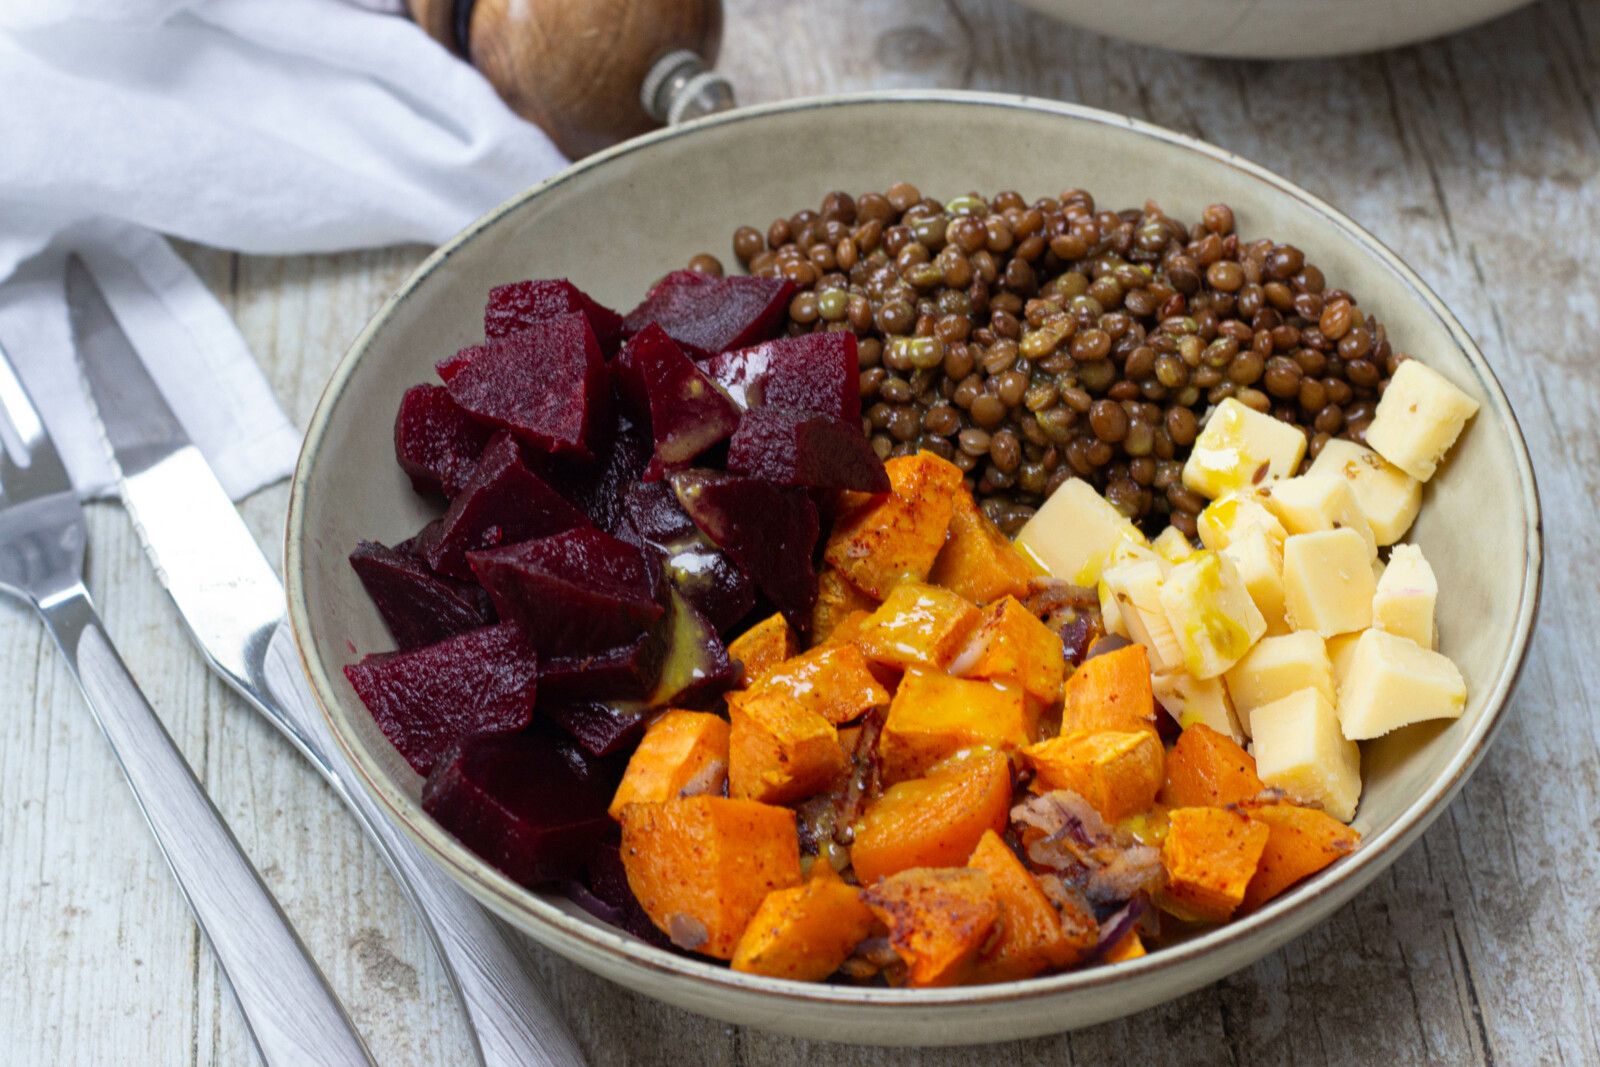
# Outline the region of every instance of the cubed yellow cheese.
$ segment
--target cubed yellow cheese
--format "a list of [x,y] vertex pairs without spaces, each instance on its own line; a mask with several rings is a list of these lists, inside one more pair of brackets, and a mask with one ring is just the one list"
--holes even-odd
[[1290,535],[1345,528],[1352,529],[1362,536],[1371,557],[1376,558],[1377,546],[1376,539],[1349,483],[1335,476],[1308,474],[1286,479],[1273,485],[1264,497],[1266,505],[1280,520]]
[[1305,688],[1255,710],[1252,715],[1253,736],[1252,747],[1257,774],[1266,785],[1281,789],[1297,802],[1318,807],[1346,823],[1354,817],[1362,787],[1359,747],[1343,735],[1334,707],[1317,688]]
[[1115,603],[1127,636],[1147,649],[1153,670],[1171,670],[1183,667],[1183,653],[1162,605],[1163,577],[1161,563],[1153,560],[1123,562],[1106,570],[1102,578]]
[[1466,706],[1466,686],[1460,671],[1451,660],[1406,638],[1374,628],[1365,631],[1355,645],[1339,696],[1339,718],[1345,736],[1355,740],[1378,737],[1404,725],[1426,720],[1459,718]]
[[1096,587],[1103,626],[1107,634],[1113,634],[1125,637],[1129,637],[1115,593],[1102,576]]
[[1114,549],[1122,541],[1145,542],[1144,538],[1131,521],[1086,482],[1074,477],[1057,488],[1017,535],[1014,544],[1051,576],[1079,585],[1093,586]]
[[1204,547],[1220,552],[1253,528],[1262,528],[1279,546],[1287,535],[1283,523],[1267,508],[1261,489],[1249,488],[1227,493],[1208,504],[1199,515],[1196,522],[1198,535]]
[[1373,627],[1408,638],[1424,648],[1436,648],[1436,639],[1434,618],[1438,589],[1435,575],[1419,548],[1413,545],[1394,545],[1386,568],[1377,583],[1373,604]]
[[1478,403],[1436,371],[1413,359],[1402,362],[1387,386],[1366,434],[1367,444],[1385,459],[1406,473],[1422,482],[1429,480],[1465,425],[1478,409]]
[[1335,693],[1342,690],[1357,643],[1363,631],[1356,631],[1326,639],[1326,646],[1331,666]]
[[1228,691],[1245,732],[1252,733],[1251,713],[1256,709],[1305,688],[1315,689],[1331,703],[1337,702],[1331,665],[1323,638],[1315,632],[1307,630],[1279,636],[1264,637],[1224,676]]
[[1158,702],[1185,729],[1194,724],[1202,724],[1242,744],[1247,736],[1221,677],[1198,679],[1185,670],[1152,674],[1152,692]]
[[1230,491],[1276,481],[1294,474],[1302,461],[1306,447],[1306,437],[1297,427],[1251,409],[1235,398],[1229,397],[1216,407],[1197,438],[1183,471],[1183,483],[1190,490],[1212,499]]
[[1173,567],[1160,589],[1161,604],[1182,655],[1184,667],[1192,676],[1202,679],[1215,678],[1239,660],[1266,630],[1265,618],[1256,607],[1237,570],[1229,557],[1206,550]]
[[1175,527],[1169,526],[1151,542],[1151,547],[1155,552],[1170,563],[1175,564],[1182,562],[1194,554],[1196,550],[1187,537]]
[[1327,637],[1364,628],[1370,625],[1373,596],[1376,584],[1365,540],[1353,530],[1342,529],[1289,536],[1284,547],[1284,580],[1286,613],[1290,626],[1295,629],[1313,630]]
[[1357,502],[1371,527],[1378,545],[1385,546],[1395,543],[1408,531],[1421,506],[1421,483],[1371,450],[1351,441],[1334,438],[1325,443],[1308,470],[1308,474],[1340,476],[1349,482]]
[[1265,620],[1267,636],[1290,632],[1285,613],[1282,544],[1264,528],[1250,528],[1239,535],[1220,553],[1232,561],[1253,601]]

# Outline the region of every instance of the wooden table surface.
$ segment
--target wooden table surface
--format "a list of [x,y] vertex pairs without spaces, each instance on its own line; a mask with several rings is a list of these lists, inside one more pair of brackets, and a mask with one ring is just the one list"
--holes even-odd
[[[747,102],[871,87],[961,86],[1050,96],[1140,116],[1240,152],[1341,206],[1418,268],[1478,339],[1520,414],[1543,490],[1547,555],[1543,614],[1508,719],[1484,765],[1422,841],[1333,919],[1281,951],[1205,990],[1122,1021],[1067,1035],[966,1050],[886,1051],[797,1041],[715,1023],[636,996],[537,950],[527,952],[596,1064],[1142,1064],[1600,1063],[1600,727],[1600,580],[1600,1],[1550,0],[1452,39],[1365,58],[1279,64],[1206,61],[1125,46],[1054,23],[1003,0],[729,0],[724,65]],[[0,623],[0,1061],[9,1064],[245,1064],[252,1058],[240,1017],[68,676],[32,618],[6,603]],[[171,729],[326,970],[383,1064],[466,1064],[464,1037],[439,967],[374,853],[300,758],[199,665],[118,508],[93,507],[91,580],[116,638]],[[303,424],[345,344],[425,252],[417,248],[275,260],[189,248],[189,257],[237,318],[292,417]],[[263,544],[277,542],[286,495],[282,486],[259,493],[245,508]]]

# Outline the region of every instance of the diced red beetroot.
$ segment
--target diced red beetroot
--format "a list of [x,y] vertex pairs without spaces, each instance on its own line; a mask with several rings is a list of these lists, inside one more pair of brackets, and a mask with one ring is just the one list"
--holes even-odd
[[861,431],[859,422],[851,423],[809,411],[768,405],[746,411],[731,441],[727,458],[728,470],[786,485],[880,493],[891,488],[884,466]]
[[592,457],[591,441],[597,427],[604,422],[609,399],[608,378],[602,352],[585,316],[567,313],[543,320],[528,329],[469,348],[438,367],[453,400],[475,419],[510,431],[540,451]]
[[409,389],[402,398],[395,422],[395,446],[397,459],[418,493],[439,493],[450,499],[458,492],[470,475],[493,432],[491,428],[475,422],[453,401],[444,387],[430,384],[420,384]]
[[856,337],[848,331],[821,332],[784,337],[743,349],[721,353],[705,361],[703,368],[740,406],[755,407],[763,404],[796,408],[836,417],[853,424],[860,422],[859,372]]
[[514,625],[502,624],[465,632],[440,642],[407,651],[370,655],[343,670],[382,732],[415,770],[426,775],[449,747],[472,735],[521,730],[531,723],[538,671],[537,655]]
[[401,650],[431,644],[463,632],[485,626],[493,621],[493,611],[487,595],[480,587],[435,575],[418,556],[364,540],[348,558]]
[[664,482],[639,482],[630,487],[623,501],[625,520],[617,536],[654,547],[665,555],[664,570],[675,587],[699,610],[719,633],[742,619],[754,607],[756,596],[753,583],[724,552],[712,545],[684,512],[671,486]]
[[516,439],[502,432],[489,444],[472,475],[438,524],[425,529],[416,540],[416,552],[439,574],[468,581],[474,578],[466,553],[545,536],[588,524],[588,518],[524,465]]
[[584,511],[597,528],[615,534],[623,515],[623,497],[628,487],[642,478],[650,460],[652,449],[647,430],[623,416],[618,416],[615,427],[597,443],[597,455],[593,462],[587,463],[568,458],[547,457],[538,463],[537,472],[569,501]]
[[618,313],[600,304],[564,278],[521,281],[499,286],[490,291],[485,312],[485,333],[488,338],[502,337],[529,328],[536,323],[560,314],[581,313],[586,317],[602,351],[614,353],[622,335],[622,318]]
[[509,735],[475,737],[463,742],[441,760],[423,788],[423,809],[473,851],[519,883],[530,886],[578,875],[593,848],[614,831],[606,811],[618,777],[615,768],[589,758],[573,744],[544,731],[535,730]]
[[540,707],[539,714],[548,718],[571,736],[584,750],[597,757],[605,757],[634,747],[642,736],[647,722],[653,713],[643,705],[637,703],[590,701],[579,701]]
[[590,654],[547,657],[541,661],[540,692],[547,700],[555,703],[585,699],[641,699],[647,697],[657,684],[667,648],[666,633],[658,626],[628,642]]
[[699,469],[672,474],[671,481],[680,503],[699,528],[744,571],[802,635],[809,632],[811,610],[816,598],[817,582],[812,556],[819,536],[819,517],[815,504],[804,489],[778,486],[758,479]]
[[624,329],[631,336],[652,322],[658,323],[667,334],[699,357],[757,343],[772,334],[794,293],[794,284],[786,279],[772,279],[744,276],[716,278],[693,271],[683,270],[670,273],[652,288],[642,303],[625,316]]
[[516,621],[543,655],[553,657],[597,652],[635,640],[664,615],[662,582],[658,564],[637,547],[588,526],[548,537],[469,554],[469,561],[479,582],[488,590],[501,617]]
[[[611,911],[598,916],[658,948],[671,948],[671,941],[651,921],[629,886],[618,843],[607,841],[597,845],[589,857],[582,886],[601,904]],[[583,906],[584,902],[574,895],[574,900]]]
[[620,391],[639,412],[648,414],[654,443],[653,472],[684,466],[707,449],[730,436],[739,424],[740,409],[683,351],[658,324],[651,323],[629,339],[613,365]]

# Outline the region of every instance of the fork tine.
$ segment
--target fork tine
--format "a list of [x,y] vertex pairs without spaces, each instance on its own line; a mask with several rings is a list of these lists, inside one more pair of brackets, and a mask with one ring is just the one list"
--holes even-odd
[[4,347],[0,344],[0,418],[4,418],[19,440],[24,453],[22,467],[15,463],[7,450],[0,468],[0,477],[9,484],[24,476],[30,491],[21,495],[53,492],[70,487],[70,479],[37,409],[16,372],[15,367]]

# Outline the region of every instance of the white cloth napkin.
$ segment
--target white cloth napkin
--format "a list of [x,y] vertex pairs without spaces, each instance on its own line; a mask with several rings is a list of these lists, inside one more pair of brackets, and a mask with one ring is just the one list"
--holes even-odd
[[69,251],[81,254],[174,410],[235,498],[289,473],[300,441],[225,311],[160,234],[249,253],[288,254],[443,240],[492,206],[557,169],[566,162],[541,131],[514,116],[481,77],[393,10],[388,0],[0,0],[0,340],[40,408],[81,492],[101,492],[111,481],[80,387],[65,311],[62,268]]

